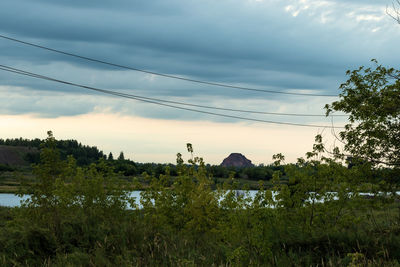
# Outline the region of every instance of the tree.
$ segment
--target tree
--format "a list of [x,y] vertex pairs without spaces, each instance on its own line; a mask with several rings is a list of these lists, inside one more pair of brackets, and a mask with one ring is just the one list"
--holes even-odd
[[119,156],[118,159],[118,160],[122,161],[125,160],[124,155],[125,154],[121,151]]
[[108,156],[108,160],[112,161],[113,159],[113,154],[110,152]]
[[378,64],[377,60],[372,60],[376,65],[376,69],[361,67],[355,70],[346,73],[350,78],[339,87],[343,91],[340,95],[340,100],[325,106],[327,116],[334,111],[341,111],[349,114],[349,123],[345,126],[345,130],[340,132],[339,136],[345,144],[344,149],[354,157],[364,160],[367,160],[374,165],[384,165],[397,168],[400,168],[400,71],[392,68],[386,68]]
[[398,23],[400,24],[400,0],[395,0],[397,1],[392,2],[392,6],[390,10],[387,6],[386,10],[386,13]]

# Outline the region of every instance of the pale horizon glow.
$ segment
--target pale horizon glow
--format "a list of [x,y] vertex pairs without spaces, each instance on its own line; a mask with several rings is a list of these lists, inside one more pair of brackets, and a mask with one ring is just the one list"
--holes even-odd
[[45,138],[48,130],[52,130],[56,139],[75,139],[85,145],[96,146],[106,154],[112,152],[115,157],[119,155],[120,151],[124,152],[125,157],[138,162],[175,163],[176,153],[181,152],[186,159],[190,156],[186,151],[186,143],[192,143],[196,156],[203,157],[206,163],[213,164],[220,164],[225,157],[234,152],[242,153],[255,164],[272,164],[272,154],[283,153],[286,157],[286,162],[295,162],[298,157],[302,157],[306,152],[311,150],[315,135],[321,133],[321,130],[310,128],[272,125],[259,123],[219,123],[204,121],[188,121],[153,119],[106,113],[90,113],[77,116],[67,116],[55,118],[42,118],[31,115],[0,115],[1,138]]

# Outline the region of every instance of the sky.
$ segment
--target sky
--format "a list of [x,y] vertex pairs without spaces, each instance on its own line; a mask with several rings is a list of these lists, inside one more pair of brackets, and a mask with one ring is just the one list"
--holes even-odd
[[[370,59],[377,59],[379,64],[399,69],[400,26],[385,11],[393,3],[389,0],[217,0],[154,0],[150,1],[128,0],[89,0],[85,1],[71,0],[1,0],[0,5],[0,35],[71,53],[137,69],[195,80],[263,90],[253,91],[198,83],[120,68],[60,54],[0,38],[0,64],[73,83],[127,94],[213,107],[267,112],[324,115],[324,105],[339,99],[322,95],[339,95],[339,85],[347,80],[345,72],[363,66],[373,66]],[[242,153],[256,164],[270,164],[274,153],[284,153],[289,163],[311,150],[315,135],[322,133],[328,146],[336,143],[332,130],[323,126],[344,126],[347,117],[311,117],[256,114],[180,106],[235,117],[226,117],[157,105],[91,91],[86,89],[21,75],[0,70],[0,138],[45,138],[47,130],[52,130],[57,139],[76,139],[84,144],[96,146],[107,154],[111,152],[116,155],[122,150],[126,157],[139,162],[174,162],[176,153],[186,151],[186,143],[192,143],[196,154],[204,158],[207,163],[218,164],[232,152]],[[271,122],[303,124],[317,127],[310,127],[276,124]],[[318,96],[269,93],[265,91],[319,95]],[[244,120],[236,117],[250,118],[254,120]]]

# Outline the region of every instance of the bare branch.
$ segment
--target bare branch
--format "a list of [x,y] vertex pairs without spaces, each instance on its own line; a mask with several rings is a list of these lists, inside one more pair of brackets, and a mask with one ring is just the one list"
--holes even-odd
[[[331,129],[331,133],[335,138],[335,139],[344,145],[345,145],[345,143],[342,139],[338,137],[336,132],[335,129]],[[333,126],[334,124],[334,120],[333,122],[334,118],[332,117],[331,116],[331,122]]]
[[387,5],[386,10],[387,15],[388,15],[392,18],[399,24],[400,24],[400,0],[395,0],[397,1],[393,1],[390,9]]

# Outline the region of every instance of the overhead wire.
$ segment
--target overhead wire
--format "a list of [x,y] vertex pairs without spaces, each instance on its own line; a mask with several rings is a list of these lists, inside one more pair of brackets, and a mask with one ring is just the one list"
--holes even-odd
[[338,97],[338,95],[323,94],[305,93],[288,92],[282,91],[270,90],[240,86],[226,84],[222,83],[212,82],[183,77],[169,74],[162,73],[124,65],[110,62],[103,60],[93,58],[72,53],[57,49],[14,38],[4,35],[0,34],[0,38],[26,45],[69,56],[93,62],[115,67],[153,75],[174,79],[195,83],[214,86],[234,89],[252,91],[260,92],[265,93],[280,94],[289,95],[304,96],[315,97]]
[[[178,101],[174,101],[154,98],[136,95],[123,93],[119,93],[119,94],[123,94],[127,96],[135,97],[149,100],[154,101],[166,103],[182,105],[187,106],[203,108],[208,109],[221,110],[226,111],[237,112],[255,114],[269,115],[278,116],[285,116],[306,117],[327,117],[326,115],[316,114],[293,113],[289,113],[269,112],[264,111],[248,110],[240,109],[226,108],[218,107],[189,103]],[[339,117],[347,117],[347,115],[339,114],[330,114],[327,116],[332,117],[330,116]]]
[[56,79],[51,77],[38,74],[15,68],[0,64],[0,70],[31,77],[55,82],[76,87],[78,87],[107,94],[140,101],[168,107],[183,110],[205,114],[228,118],[250,121],[267,123],[274,124],[296,126],[308,127],[321,128],[342,128],[344,127],[336,126],[316,125],[296,123],[276,121],[265,120],[226,114],[212,112],[177,106],[160,102],[155,99],[151,98],[122,93],[110,90],[102,89],[94,87],[79,84],[62,80]]
[[[167,100],[147,97],[130,94],[120,93],[118,93],[128,96],[140,98],[154,101],[168,103],[181,105],[195,107],[210,109],[221,110],[225,111],[238,112],[244,113],[259,114],[267,115],[282,116],[288,116],[309,117],[327,117],[326,115],[314,114],[292,113],[287,113],[269,112],[263,111],[247,110],[241,109],[225,108],[209,106],[189,103],[184,102]],[[348,115],[337,114],[339,115],[331,114],[330,113],[329,117],[333,116],[338,117],[344,117]],[[13,68],[9,67],[7,68],[11,69]]]

